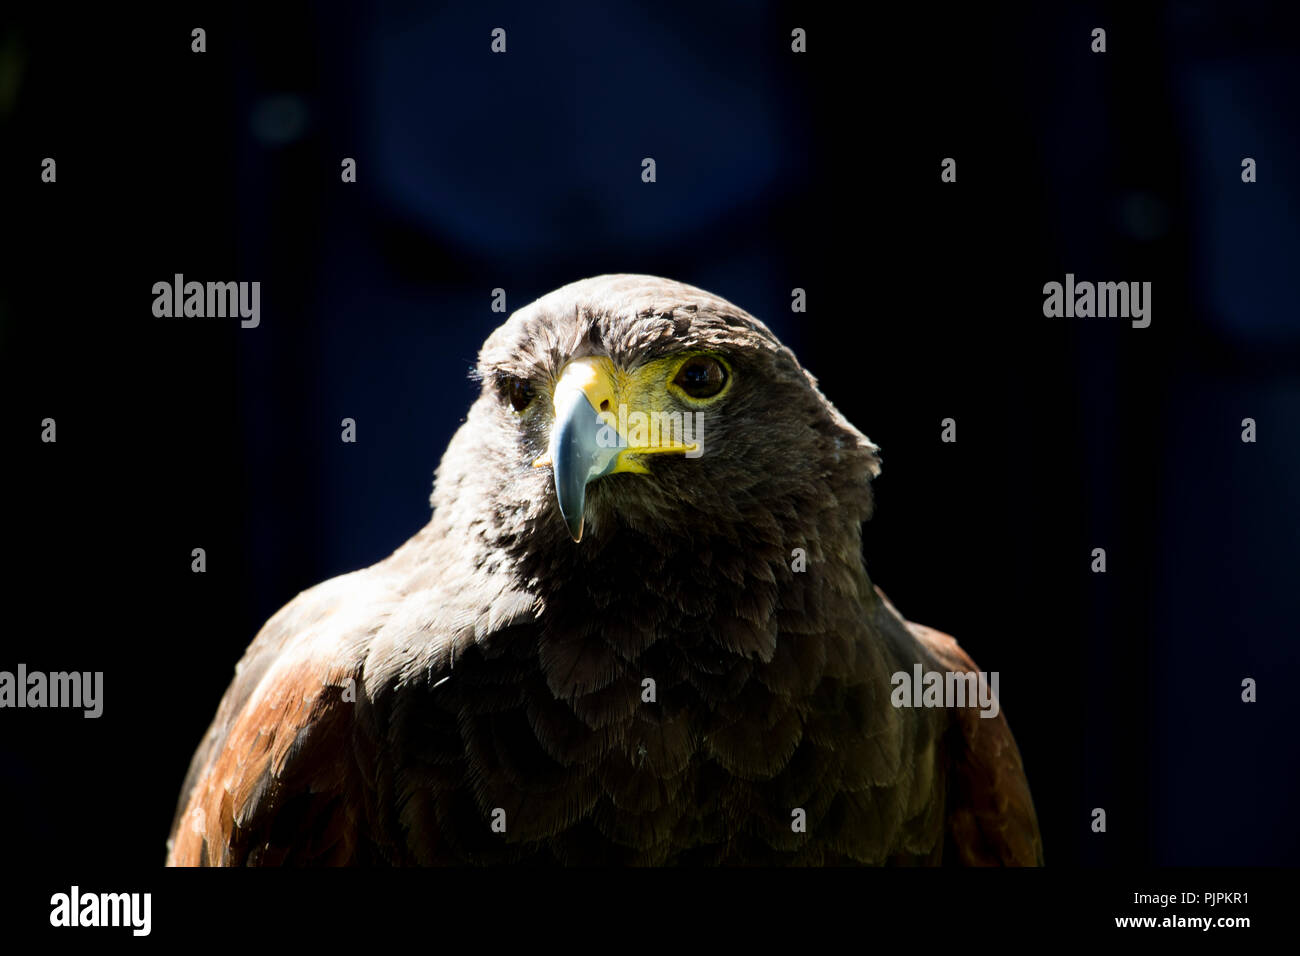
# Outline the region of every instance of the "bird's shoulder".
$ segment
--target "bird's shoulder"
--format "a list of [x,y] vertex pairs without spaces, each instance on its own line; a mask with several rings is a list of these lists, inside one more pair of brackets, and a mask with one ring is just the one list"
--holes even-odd
[[333,578],[297,595],[267,622],[245,652],[207,734],[191,762],[169,839],[168,863],[174,865],[218,865],[257,862],[287,862],[290,854],[300,862],[342,862],[357,850],[350,842],[347,814],[356,812],[356,802],[347,799],[346,790],[355,784],[349,752],[367,645],[388,611],[399,599],[393,578],[382,565]]
[[[944,862],[970,866],[989,865],[1035,866],[1043,863],[1041,835],[1020,752],[1001,706],[993,716],[985,715],[973,701],[970,706],[949,708],[948,742],[947,821]],[[905,619],[877,587],[886,611],[895,617],[945,672],[968,673],[980,671],[972,658],[951,635]]]

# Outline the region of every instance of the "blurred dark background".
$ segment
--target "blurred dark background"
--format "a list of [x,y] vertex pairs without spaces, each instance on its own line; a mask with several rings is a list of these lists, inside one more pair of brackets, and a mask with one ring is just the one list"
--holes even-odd
[[[504,317],[489,310],[496,286],[512,311],[567,281],[614,270],[663,274],[721,294],[767,322],[820,380],[826,394],[884,450],[876,516],[865,531],[869,571],[908,617],[955,634],[984,669],[1001,672],[1001,700],[1021,745],[1052,865],[1292,864],[1300,847],[1300,763],[1292,717],[1300,594],[1300,323],[1294,285],[1300,275],[1300,17],[1290,2],[970,6],[957,15],[922,5],[874,6],[860,22],[780,4],[661,2],[628,4],[227,4],[157,13],[6,10],[0,42],[1,373],[4,392],[6,594],[0,669],[105,671],[104,717],[53,711],[0,711],[0,804],[9,823],[0,856],[11,867],[42,860],[158,865],[185,769],[245,646],[268,616],[306,586],[383,558],[426,522],[432,472],[476,391],[466,375],[482,340]],[[195,280],[260,280],[262,324],[153,318],[151,286],[179,272]],[[1153,325],[1043,318],[1043,283],[1078,279],[1153,282]],[[1259,703],[1240,702],[1243,677],[1259,681]],[[939,182],[942,158],[958,160],[957,184]],[[808,53],[790,52],[791,28],[807,29]],[[339,441],[341,418],[357,420],[358,443]],[[791,314],[792,288],[807,289],[808,313]],[[206,548],[208,573],[190,573],[192,548]],[[1106,548],[1108,573],[1090,573],[1092,548]],[[1093,27],[1107,29],[1107,53],[1089,52]],[[39,442],[44,417],[57,419],[57,444]],[[1090,832],[1092,808],[1106,808],[1108,833]],[[943,418],[957,419],[957,443],[939,442]],[[496,26],[508,30],[505,56],[488,49]],[[57,159],[57,184],[39,181],[45,156]],[[356,159],[358,182],[340,182],[342,158]],[[1257,444],[1239,440],[1244,417],[1258,422]],[[1240,181],[1245,156],[1258,161],[1258,183]],[[207,53],[191,53],[192,28],[206,29]],[[657,183],[639,178],[645,156],[657,160]]]

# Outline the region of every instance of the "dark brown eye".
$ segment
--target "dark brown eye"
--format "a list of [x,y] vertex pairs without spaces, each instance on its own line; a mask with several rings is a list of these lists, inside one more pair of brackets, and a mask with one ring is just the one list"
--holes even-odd
[[512,376],[505,378],[502,384],[503,390],[515,411],[521,412],[532,402],[534,395],[534,390],[531,384],[527,379]]
[[727,370],[718,359],[708,356],[697,356],[687,360],[680,368],[672,382],[683,390],[690,397],[700,399],[709,398],[718,394],[727,382]]

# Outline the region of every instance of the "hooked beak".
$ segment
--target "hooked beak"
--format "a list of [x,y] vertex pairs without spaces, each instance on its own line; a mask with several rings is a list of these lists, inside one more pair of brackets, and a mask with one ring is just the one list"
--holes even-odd
[[611,364],[608,359],[586,358],[569,362],[554,389],[554,416],[548,457],[553,468],[556,493],[560,511],[574,541],[580,541],[583,532],[586,484],[611,473],[618,467],[620,449],[616,430],[601,420],[602,404],[606,412],[613,407],[614,395]]
[[554,417],[547,454],[533,464],[538,467],[551,465],[559,510],[574,541],[580,541],[583,533],[586,486],[592,481],[617,472],[650,473],[639,461],[642,456],[658,453],[697,454],[699,446],[657,436],[630,434],[626,424],[629,406],[644,417],[645,407],[656,403],[653,393],[637,375],[656,374],[651,370],[630,374],[619,372],[607,356],[591,356],[572,360],[564,367],[552,394]]

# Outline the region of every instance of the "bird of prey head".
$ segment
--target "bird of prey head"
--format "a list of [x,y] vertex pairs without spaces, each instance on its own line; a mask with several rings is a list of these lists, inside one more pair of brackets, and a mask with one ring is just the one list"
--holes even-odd
[[431,522],[385,562],[305,591],[270,621],[251,646],[189,771],[174,828],[170,862],[537,862],[1036,863],[1041,856],[1037,825],[1016,746],[1002,715],[984,721],[971,707],[921,708],[891,704],[891,682],[897,673],[975,671],[952,638],[904,621],[873,587],[862,562],[861,526],[872,510],[870,480],[880,471],[876,446],[842,417],[766,325],[728,302],[691,286],[649,276],[611,275],[565,285],[514,314],[487,339],[476,367],[482,390],[437,469]]
[[491,502],[505,521],[500,531],[554,536],[557,512],[574,540],[609,535],[619,526],[688,541],[695,530],[755,521],[769,527],[775,506],[788,534],[799,535],[803,516],[824,510],[827,494],[839,498],[846,529],[865,519],[871,505],[868,479],[878,472],[875,447],[828,403],[794,357],[763,324],[737,307],[691,286],[646,276],[616,275],[569,284],[518,311],[487,339],[477,368],[484,390],[458,440],[477,446],[480,456],[454,456],[449,463],[467,468],[448,483],[458,497],[466,485]]

